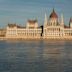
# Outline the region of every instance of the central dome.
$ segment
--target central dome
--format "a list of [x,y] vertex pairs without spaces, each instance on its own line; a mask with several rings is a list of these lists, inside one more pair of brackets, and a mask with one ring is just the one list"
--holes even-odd
[[52,14],[51,12],[49,19],[50,18],[58,18],[57,14],[55,12],[53,8]]

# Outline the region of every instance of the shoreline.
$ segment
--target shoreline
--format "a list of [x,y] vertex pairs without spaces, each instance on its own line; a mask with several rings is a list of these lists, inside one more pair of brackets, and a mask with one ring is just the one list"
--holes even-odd
[[0,37],[0,41],[5,41],[3,40],[9,41],[7,40],[17,41],[15,40],[22,41],[36,41],[34,40],[38,41],[36,40],[48,41],[72,41],[72,38],[44,38],[46,39],[42,38],[10,38]]

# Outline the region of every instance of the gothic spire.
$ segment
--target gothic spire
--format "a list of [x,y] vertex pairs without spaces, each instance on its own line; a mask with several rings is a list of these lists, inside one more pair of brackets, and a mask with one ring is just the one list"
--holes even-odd
[[61,16],[61,25],[64,26],[64,18],[62,13]]
[[46,26],[48,22],[47,16],[45,12],[45,15],[44,26]]

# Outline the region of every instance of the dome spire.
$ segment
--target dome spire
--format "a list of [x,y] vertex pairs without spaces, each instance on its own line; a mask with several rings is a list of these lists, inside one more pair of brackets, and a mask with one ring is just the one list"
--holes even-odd
[[58,17],[54,9],[54,7],[52,12],[53,13],[51,13],[49,18],[58,18]]

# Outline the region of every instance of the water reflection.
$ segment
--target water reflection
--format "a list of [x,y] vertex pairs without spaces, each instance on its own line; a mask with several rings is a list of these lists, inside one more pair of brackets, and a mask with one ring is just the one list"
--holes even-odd
[[3,72],[72,72],[72,42],[70,41],[41,41],[43,40],[37,41],[38,40],[34,41],[0,41],[0,71]]

